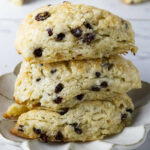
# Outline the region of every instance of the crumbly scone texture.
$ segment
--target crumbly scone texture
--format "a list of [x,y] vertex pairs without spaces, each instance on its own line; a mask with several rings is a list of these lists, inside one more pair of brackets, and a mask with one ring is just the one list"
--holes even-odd
[[62,61],[70,60],[74,59],[77,60],[98,58],[107,57],[111,55],[120,54],[125,53],[131,50],[134,53],[136,53],[137,49],[134,44],[134,33],[132,29],[131,24],[127,21],[114,15],[107,11],[90,6],[82,5],[73,5],[67,2],[62,4],[42,7],[29,14],[22,23],[17,33],[16,40],[16,50],[28,61],[32,62],[46,63]]
[[129,4],[135,4],[140,3],[145,1],[147,0],[122,0],[124,3]]
[[95,140],[102,139],[106,136],[114,134],[121,132],[123,128],[131,123],[132,115],[134,108],[131,99],[127,95],[123,94],[124,95],[118,95],[118,97],[102,101],[97,100],[89,101],[85,101],[79,104],[72,108],[68,109],[63,109],[59,112],[47,110],[49,109],[44,109],[32,110],[28,112],[21,115],[18,120],[16,125],[11,131],[12,134],[22,137],[32,139],[39,139],[45,142],[58,142],[81,141],[90,141]]
[[24,1],[25,0],[9,0],[14,4],[19,6],[23,5]]
[[29,109],[28,106],[24,105],[20,105],[20,104],[15,103],[11,105],[10,105],[7,110],[5,114],[4,113],[3,117],[9,119],[14,119],[21,115],[21,114],[26,112],[30,110]]
[[125,93],[130,90],[141,87],[141,82],[139,73],[135,66],[128,60],[127,60],[121,56],[113,56],[109,58],[110,59],[106,58],[93,60],[75,61],[70,61],[57,63],[45,64],[31,64],[28,62],[24,61],[21,67],[21,69],[16,81],[14,94],[14,98],[18,104],[25,104],[29,107],[41,106],[48,107],[54,110],[66,107],[72,107],[82,101],[88,100],[99,99],[103,99],[113,97],[119,93]]

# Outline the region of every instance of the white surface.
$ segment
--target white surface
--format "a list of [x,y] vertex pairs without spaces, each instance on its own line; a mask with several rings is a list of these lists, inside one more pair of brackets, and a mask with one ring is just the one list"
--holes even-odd
[[[104,8],[118,15],[130,20],[135,30],[136,39],[136,43],[139,47],[139,51],[137,55],[136,56],[128,55],[127,54],[127,58],[131,59],[138,68],[140,70],[142,79],[143,80],[150,82],[150,53],[149,49],[150,43],[150,2],[148,2],[141,4],[132,6],[128,6],[117,0],[69,0],[70,2],[77,3],[84,3],[94,5],[98,7]],[[13,5],[6,0],[0,0],[0,49],[1,47],[0,54],[0,75],[8,72],[12,72],[15,65],[21,60],[22,60],[22,57],[18,55],[15,51],[14,44],[15,34],[20,22],[25,16],[27,14],[33,10],[43,5],[51,3],[51,4],[61,2],[64,0],[34,0],[30,3],[28,3],[22,7],[13,6]],[[150,144],[148,141],[150,141],[150,133],[145,144],[136,150],[149,150],[150,148]],[[4,144],[0,144],[0,148],[7,150],[11,149],[12,150],[18,150],[18,149],[10,147],[10,146]]]

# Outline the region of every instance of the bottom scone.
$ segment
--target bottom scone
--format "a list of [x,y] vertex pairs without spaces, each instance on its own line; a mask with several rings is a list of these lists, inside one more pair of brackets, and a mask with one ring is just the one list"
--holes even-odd
[[22,114],[30,110],[26,105],[21,105],[16,103],[12,103],[14,104],[10,105],[5,113],[4,115],[3,113],[3,117],[9,119],[16,119],[17,118]]
[[123,128],[131,123],[132,114],[134,107],[132,102],[130,98],[126,95],[122,95],[117,97],[110,100],[100,101],[86,101],[81,103],[70,109],[66,108],[58,112],[51,111],[47,109],[35,109],[22,114],[19,118],[16,125],[11,131],[12,134],[22,137],[32,139],[39,139],[45,142],[58,142],[81,141],[90,141],[99,139],[103,139],[106,136],[114,134],[121,132]]

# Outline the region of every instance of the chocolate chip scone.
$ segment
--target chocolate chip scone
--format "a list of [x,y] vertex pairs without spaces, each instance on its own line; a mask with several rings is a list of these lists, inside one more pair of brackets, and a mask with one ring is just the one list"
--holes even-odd
[[91,6],[81,5],[73,5],[67,2],[62,4],[56,5],[48,5],[44,7],[38,9],[33,12],[27,16],[20,26],[16,39],[16,49],[18,53],[23,55],[24,58],[32,63],[34,62],[45,63],[55,62],[74,59],[77,60],[96,58],[100,58],[104,56],[108,56],[112,55],[125,53],[131,50],[135,54],[137,49],[134,44],[134,33],[132,29],[131,24],[127,21],[104,10],[96,8]]
[[97,99],[104,99],[108,97],[113,97],[119,93],[125,93],[130,90],[136,88],[141,88],[141,82],[139,73],[135,66],[128,60],[125,59],[121,56],[113,56],[108,59],[107,58],[92,60],[75,61],[71,61],[47,64],[31,64],[28,62],[24,61],[21,67],[21,70],[16,81],[15,87],[14,98],[16,102],[21,104],[25,104],[29,107],[41,106],[48,107],[54,110],[67,107],[72,107],[81,101]]
[[122,0],[124,3],[129,4],[135,4],[140,3],[145,1],[147,0]]
[[16,103],[13,103],[15,104],[10,105],[7,110],[5,114],[4,113],[3,117],[9,119],[14,119],[21,115],[21,114],[26,112],[30,110],[29,109],[28,106],[24,105],[20,105]]
[[130,125],[133,111],[134,107],[131,100],[127,95],[123,94],[124,95],[118,95],[118,97],[102,101],[97,100],[95,101],[85,101],[79,104],[72,108],[68,109],[63,109],[60,111],[51,111],[47,109],[33,110],[30,111],[21,115],[18,120],[16,125],[11,131],[12,134],[22,137],[32,139],[39,139],[45,142],[58,142],[81,141],[90,141],[99,139],[103,139],[106,136],[118,133],[122,131],[125,126]]

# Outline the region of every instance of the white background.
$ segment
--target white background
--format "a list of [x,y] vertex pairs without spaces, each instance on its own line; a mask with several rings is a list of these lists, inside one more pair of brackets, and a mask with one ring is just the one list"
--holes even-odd
[[[124,4],[119,0],[69,0],[70,2],[75,3],[83,3],[87,4],[94,5],[100,8],[106,9],[124,18],[129,20],[132,24],[135,31],[136,40],[136,44],[139,48],[139,50],[136,56],[131,55],[133,54],[128,54],[126,57],[131,60],[132,60],[135,65],[137,66],[140,71],[142,80],[149,82],[150,82],[150,52],[149,48],[150,44],[150,1],[138,5],[134,5],[130,6]],[[15,6],[6,0],[0,0],[0,75],[12,71],[16,64],[22,60],[22,57],[17,54],[14,47],[15,35],[18,27],[23,18],[29,13],[35,9],[44,5],[49,4],[60,3],[64,1],[62,0],[35,0],[27,1],[25,5],[21,7]],[[145,143],[140,147],[136,150],[150,150],[150,133]],[[15,147],[0,143],[0,149],[7,150],[19,150],[21,149]]]

